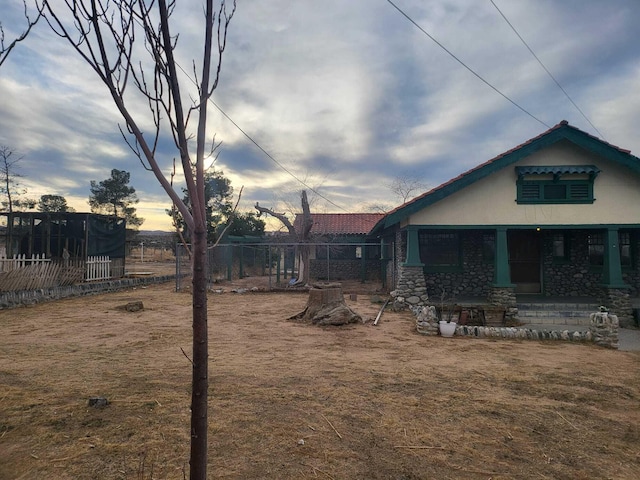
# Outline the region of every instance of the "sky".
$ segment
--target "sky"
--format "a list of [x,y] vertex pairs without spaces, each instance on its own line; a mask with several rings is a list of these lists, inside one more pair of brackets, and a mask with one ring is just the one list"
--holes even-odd
[[[240,0],[230,25],[219,85],[209,109],[208,134],[222,142],[214,167],[230,179],[236,193],[243,187],[239,210],[252,211],[255,203],[283,212],[299,210],[299,191],[307,189],[313,211],[319,213],[377,212],[403,203],[391,186],[396,179],[414,179],[423,186],[414,197],[539,134],[563,120],[610,143],[640,155],[640,0],[430,0],[273,0]],[[124,124],[104,86],[69,45],[42,23],[18,46],[0,68],[0,146],[10,147],[21,160],[16,166],[27,197],[38,199],[43,194],[63,195],[78,212],[89,212],[90,182],[108,179],[113,168],[129,171],[138,197],[137,215],[145,219],[142,230],[170,230],[169,198],[151,172],[146,171],[120,135],[119,126]],[[202,54],[202,1],[180,0],[172,18],[172,33],[179,34],[176,58],[187,73]],[[22,5],[18,0],[0,3],[0,18],[8,40],[24,28]],[[168,177],[177,153],[169,133],[160,140],[156,157]],[[151,131],[151,121],[144,102],[133,99],[130,105],[139,121]],[[194,88],[186,74],[180,75],[185,90]],[[281,226],[270,221],[269,229]]]

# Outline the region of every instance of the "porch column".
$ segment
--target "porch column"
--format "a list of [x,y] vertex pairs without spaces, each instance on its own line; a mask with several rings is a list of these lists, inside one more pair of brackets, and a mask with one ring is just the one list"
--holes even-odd
[[628,285],[625,284],[622,277],[622,271],[619,244],[619,236],[618,228],[609,227],[607,230],[605,237],[605,247],[603,263],[603,283],[606,288],[628,288]]
[[417,267],[423,267],[424,265],[420,260],[419,248],[419,244],[418,227],[408,227],[407,230],[407,238],[406,255],[406,259],[403,265],[410,267],[414,266]]
[[605,239],[605,247],[603,263],[603,282],[607,300],[607,305],[611,313],[615,314],[619,321],[619,326],[626,327],[633,325],[633,311],[629,293],[630,286],[624,283],[622,275],[622,270],[619,245],[619,233],[617,228],[607,228]]
[[494,287],[511,287],[515,286],[511,283],[509,263],[509,256],[507,240],[507,228],[496,228],[496,247],[494,263]]

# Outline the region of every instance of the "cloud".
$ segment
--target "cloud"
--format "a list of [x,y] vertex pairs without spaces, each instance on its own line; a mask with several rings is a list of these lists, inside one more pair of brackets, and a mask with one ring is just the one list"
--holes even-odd
[[[562,119],[597,136],[595,131],[548,76],[490,2],[466,0],[396,1],[415,21],[468,66],[532,115],[525,113],[483,83],[420,31],[387,2],[324,0],[242,0],[231,23],[220,82],[212,100],[276,161],[269,158],[211,103],[207,133],[222,144],[216,166],[230,178],[237,193],[244,184],[242,208],[251,209],[254,202],[297,205],[300,188],[317,190],[315,207],[320,211],[357,211],[369,205],[396,202],[386,185],[407,169],[418,173],[431,185],[438,184],[539,134]],[[144,228],[169,228],[169,217],[163,213],[171,204],[152,173],[146,171],[122,139],[117,126],[123,122],[104,86],[71,48],[41,25],[27,41],[19,46],[0,70],[0,144],[7,144],[24,155],[24,173],[30,193],[60,193],[86,210],[90,181],[107,179],[112,168],[127,170],[140,198],[139,215],[147,219]],[[635,0],[621,0],[617,2],[529,0],[515,2],[495,1],[503,13],[607,140],[638,154],[640,145],[635,126],[640,122],[640,105],[635,94],[640,77],[640,62],[637,52],[637,26],[640,21],[640,4]],[[202,40],[202,4],[186,0],[176,5],[173,32],[179,34],[176,55],[182,69],[183,99],[188,106],[194,97],[192,60],[199,75]],[[168,176],[177,153],[170,134],[160,137],[156,157]],[[147,135],[155,130],[144,98],[130,96],[127,103]],[[21,25],[21,3],[0,6],[0,20],[6,25]],[[174,183],[179,191],[184,178],[178,172]]]

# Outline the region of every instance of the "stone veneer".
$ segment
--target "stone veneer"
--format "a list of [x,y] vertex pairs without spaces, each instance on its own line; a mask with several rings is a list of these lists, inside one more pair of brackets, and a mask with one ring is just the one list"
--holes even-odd
[[629,291],[625,289],[607,289],[606,291],[607,299],[606,304],[610,312],[614,313],[620,321],[620,326],[625,327],[630,327],[634,325],[633,312]]
[[425,306],[428,300],[428,296],[422,266],[411,266],[401,265],[399,268],[399,276],[396,289],[390,293],[394,300],[394,308],[400,308],[407,306]]
[[518,316],[517,299],[514,287],[497,287],[493,286],[489,292],[488,299],[489,304],[505,308],[505,323],[511,323],[518,320]]

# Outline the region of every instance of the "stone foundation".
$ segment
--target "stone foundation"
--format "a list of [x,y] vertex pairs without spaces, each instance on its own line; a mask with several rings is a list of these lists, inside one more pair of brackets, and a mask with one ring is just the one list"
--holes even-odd
[[615,314],[619,320],[620,326],[623,327],[630,327],[634,325],[633,310],[628,290],[624,289],[607,289],[606,292],[607,300],[607,304],[609,312]]
[[514,287],[494,287],[492,286],[488,296],[488,300],[489,304],[505,308],[505,323],[511,323],[518,320],[518,313],[516,293]]
[[394,308],[399,309],[409,307],[424,306],[428,302],[428,298],[425,280],[422,266],[406,266],[402,265],[399,269],[399,276],[396,289],[390,294],[394,299]]

